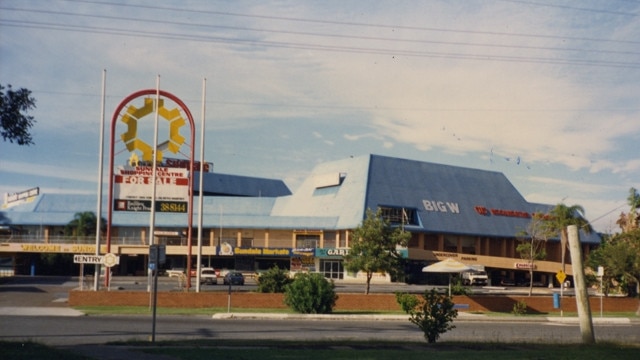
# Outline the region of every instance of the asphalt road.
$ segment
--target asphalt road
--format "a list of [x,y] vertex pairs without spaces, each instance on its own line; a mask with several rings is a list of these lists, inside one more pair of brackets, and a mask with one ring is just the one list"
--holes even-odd
[[[8,340],[33,340],[52,345],[98,344],[118,340],[149,340],[152,332],[152,316],[54,316],[55,314],[74,315],[75,311],[67,307],[66,298],[69,290],[79,286],[78,278],[48,277],[22,277],[8,279],[0,277],[0,338]],[[281,317],[245,319],[238,315],[233,318],[202,316],[158,316],[156,324],[156,340],[174,340],[198,338],[224,341],[226,339],[325,339],[396,340],[423,342],[422,332],[404,316],[389,319],[371,318],[319,320],[302,317],[281,319]],[[498,342],[510,342],[519,341],[549,343],[581,343],[580,329],[576,321],[541,318],[497,318],[462,313],[454,323],[456,328],[442,335],[442,340],[464,340]],[[594,331],[597,341],[611,341],[633,343],[640,343],[640,321],[599,321],[594,317]],[[169,280],[165,279],[166,286],[172,286]],[[119,281],[138,281],[127,278]],[[227,287],[217,285],[222,291]],[[396,286],[386,286],[388,291]],[[138,283],[131,286],[147,286]]]
[[[423,333],[407,320],[330,320],[298,319],[214,319],[208,316],[159,316],[156,321],[155,334],[157,341],[166,340],[208,339],[216,341],[232,339],[327,340],[344,339],[370,341],[407,341],[424,342]],[[0,337],[5,340],[16,341],[32,340],[55,346],[66,345],[99,344],[114,341],[140,340],[148,341],[152,334],[152,316],[0,316]],[[578,324],[549,321],[486,321],[460,318],[454,322],[456,328],[442,335],[441,340],[495,342],[503,343],[516,342],[547,343],[581,343],[581,334]],[[640,324],[636,323],[594,324],[594,331],[597,341],[612,341],[636,344],[640,342]]]

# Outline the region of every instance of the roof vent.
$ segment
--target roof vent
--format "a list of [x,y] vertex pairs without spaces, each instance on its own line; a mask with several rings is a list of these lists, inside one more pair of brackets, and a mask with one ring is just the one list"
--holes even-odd
[[346,173],[327,173],[329,174],[324,174],[316,176],[314,180],[316,190],[317,189],[336,186],[341,185],[343,181],[346,176]]

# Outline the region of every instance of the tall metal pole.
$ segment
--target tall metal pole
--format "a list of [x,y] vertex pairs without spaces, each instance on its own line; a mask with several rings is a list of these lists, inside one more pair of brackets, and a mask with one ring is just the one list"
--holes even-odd
[[[156,195],[157,183],[156,185],[157,172],[158,130],[159,113],[160,91],[160,76],[158,74],[156,84],[155,116],[154,123],[154,130],[152,170],[152,185],[151,204],[150,215],[149,238],[149,246],[155,245],[155,238],[154,234],[155,230],[155,213]],[[152,269],[148,269],[148,291],[150,290],[151,284],[151,277],[153,273]]]
[[197,263],[196,292],[200,292],[201,277],[202,255],[203,209],[203,194],[204,150],[205,146],[204,141],[205,126],[206,94],[206,78],[204,78],[202,88],[202,110],[200,142],[200,151],[199,196],[198,225],[198,242]]
[[[102,76],[102,91],[101,108],[99,154],[97,201],[96,218],[96,244],[95,255],[100,256],[100,240],[101,230],[102,208],[103,171],[104,136],[105,110],[106,82],[106,69],[104,69]],[[100,269],[100,265],[95,265],[94,280],[94,290],[97,291],[99,286]]]
[[575,285],[576,303],[583,343],[590,344],[595,342],[592,319],[585,277],[578,231],[577,225],[571,225],[567,227],[571,261]]

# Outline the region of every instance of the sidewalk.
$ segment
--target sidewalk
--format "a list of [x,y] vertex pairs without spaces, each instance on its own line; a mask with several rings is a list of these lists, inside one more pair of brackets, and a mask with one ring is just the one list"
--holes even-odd
[[[364,321],[407,321],[410,315],[390,315],[368,314],[291,314],[269,313],[217,313],[212,316],[212,320],[231,319],[251,319],[274,320],[341,320]],[[457,317],[454,321],[504,322],[546,322],[572,324],[579,324],[579,317],[535,316],[492,316],[480,314],[475,314],[463,312],[459,312]],[[592,321],[594,325],[603,324],[629,324],[637,322],[640,323],[640,319],[634,319],[619,317],[592,317]]]

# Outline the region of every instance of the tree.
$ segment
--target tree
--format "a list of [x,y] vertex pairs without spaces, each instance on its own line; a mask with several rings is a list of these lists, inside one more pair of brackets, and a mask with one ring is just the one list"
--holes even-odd
[[628,214],[622,212],[619,219],[616,223],[621,227],[622,232],[630,231],[638,228],[640,221],[640,214],[638,214],[637,209],[640,208],[640,195],[635,188],[631,187],[629,191],[629,195],[627,201],[630,207],[630,210]]
[[[606,280],[607,288],[614,279],[622,288],[627,290],[629,295],[640,296],[640,228],[623,233],[617,234],[608,239],[597,249],[592,252],[589,257],[589,265],[593,268],[600,266],[604,266],[604,272],[603,285]],[[640,301],[637,313],[640,316]]]
[[402,259],[397,250],[397,246],[406,246],[411,235],[400,227],[392,228],[389,222],[382,218],[380,209],[374,213],[371,209],[367,209],[366,213],[366,217],[361,225],[356,228],[353,233],[353,239],[349,253],[344,257],[345,263],[345,267],[348,271],[355,272],[362,271],[366,273],[366,285],[365,294],[369,294],[371,280],[374,273],[381,272],[396,275],[403,271],[403,267]]
[[[409,321],[418,326],[423,331],[424,336],[428,343],[435,343],[441,334],[456,327],[450,323],[457,317],[458,313],[451,298],[444,294],[440,294],[434,289],[430,290],[426,290],[422,296],[423,300],[421,304],[407,311],[410,316]],[[402,308],[411,306],[405,301],[405,305],[401,304]]]
[[285,292],[286,286],[291,282],[287,270],[281,269],[276,265],[261,275],[258,279],[258,287],[257,291],[261,293],[281,293]]
[[25,115],[28,111],[35,108],[35,99],[31,96],[31,91],[23,88],[16,91],[12,90],[11,85],[7,85],[7,90],[5,94],[4,88],[0,83],[0,134],[4,141],[15,142],[19,145],[29,145],[34,144],[30,132],[30,130],[35,123],[33,116]]
[[[65,227],[65,235],[72,236],[87,236],[95,234],[97,222],[97,218],[94,212],[79,212],[74,214],[74,219],[69,222]],[[102,219],[101,224],[101,231],[104,231],[106,222],[106,220]]]
[[551,230],[546,222],[548,217],[544,214],[540,213],[533,213],[531,221],[527,227],[527,229],[520,233],[521,243],[516,247],[516,251],[520,254],[521,258],[528,262],[529,276],[529,296],[532,296],[533,284],[533,280],[534,264],[536,260],[543,260],[546,256],[546,241],[552,234]]
[[557,204],[550,212],[546,225],[551,234],[559,234],[561,239],[561,254],[562,270],[565,271],[565,266],[566,250],[568,246],[568,239],[567,226],[571,225],[575,225],[589,235],[593,230],[588,221],[583,217],[585,212],[583,207],[579,205],[567,206],[563,204]]

